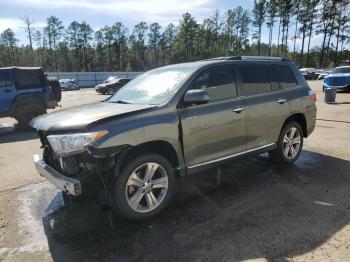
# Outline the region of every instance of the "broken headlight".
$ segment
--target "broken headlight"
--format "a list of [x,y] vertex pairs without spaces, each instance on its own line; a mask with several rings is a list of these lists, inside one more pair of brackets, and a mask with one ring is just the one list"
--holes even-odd
[[88,145],[98,140],[103,137],[109,133],[108,131],[104,130],[104,131],[85,133],[68,134],[58,135],[49,135],[47,138],[54,152],[59,156],[66,156],[75,154],[83,152]]

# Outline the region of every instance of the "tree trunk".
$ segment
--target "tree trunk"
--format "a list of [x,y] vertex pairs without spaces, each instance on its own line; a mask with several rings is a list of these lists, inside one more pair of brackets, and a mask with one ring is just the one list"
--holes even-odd
[[298,28],[298,19],[299,13],[296,18],[295,31],[294,35],[294,39],[293,54],[293,61],[295,61],[296,47],[297,32]]
[[324,51],[325,45],[327,34],[327,28],[326,26],[323,30],[323,34],[324,34],[322,43],[321,56],[320,54],[319,66],[322,67],[323,65],[324,55]]
[[279,25],[278,39],[277,44],[277,56],[279,56],[279,43],[280,39],[281,25],[281,18],[280,16]]
[[273,23],[271,19],[271,22],[269,30],[269,56],[271,56],[272,46],[272,37],[273,27]]
[[108,52],[109,66],[109,71],[111,71],[111,46],[109,42],[108,45]]
[[340,25],[338,25],[337,33],[337,37],[336,46],[334,60],[334,65],[335,67],[338,66],[338,49],[339,45],[340,31]]
[[262,25],[260,25],[259,27],[259,31],[258,46],[258,56],[260,56],[260,49],[261,35],[261,29]]
[[313,29],[314,13],[315,15],[316,2],[317,1],[313,0],[312,5],[312,11],[311,20],[309,26],[309,37],[308,41],[307,56],[306,63],[308,66],[309,62],[309,56],[311,41]]
[[329,51],[330,43],[331,38],[332,38],[334,27],[334,23],[335,19],[333,19],[331,24],[331,28],[330,28],[328,41],[326,50],[326,54],[327,54],[324,59],[324,65],[326,65],[327,60]]

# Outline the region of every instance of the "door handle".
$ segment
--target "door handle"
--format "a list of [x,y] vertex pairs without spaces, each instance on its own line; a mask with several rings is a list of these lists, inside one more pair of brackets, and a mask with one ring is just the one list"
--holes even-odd
[[242,112],[245,108],[241,106],[236,106],[233,110],[232,108],[232,112],[238,113]]
[[281,104],[285,104],[283,103],[287,102],[287,99],[281,98],[280,97],[277,101],[277,103]]
[[9,93],[12,92],[11,89],[5,88],[7,89],[3,90],[5,93]]

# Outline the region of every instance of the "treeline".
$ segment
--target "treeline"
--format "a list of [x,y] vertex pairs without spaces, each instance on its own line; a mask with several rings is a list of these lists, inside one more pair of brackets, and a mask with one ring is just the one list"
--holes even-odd
[[[157,23],[148,24],[140,21],[131,31],[120,22],[108,25],[95,32],[87,22],[72,21],[65,29],[61,20],[54,16],[47,18],[47,25],[41,30],[34,29],[34,21],[27,17],[23,19],[26,34],[29,44],[20,46],[13,31],[9,28],[0,34],[0,67],[14,65],[23,66],[43,66],[46,71],[142,71],[168,64],[192,61],[221,56],[242,55],[254,55],[283,56],[294,60],[299,66],[322,67],[331,67],[349,63],[350,59],[349,45],[350,41],[350,33],[349,0],[255,0],[253,10],[247,10],[239,6],[222,14],[218,10],[214,11],[213,15],[200,23],[189,13],[185,13],[180,20],[178,25],[170,24],[163,28]],[[266,40],[262,41],[262,34],[267,35]]]

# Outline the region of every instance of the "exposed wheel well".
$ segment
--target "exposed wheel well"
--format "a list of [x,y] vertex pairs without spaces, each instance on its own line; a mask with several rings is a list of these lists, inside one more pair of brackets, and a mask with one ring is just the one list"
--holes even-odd
[[307,135],[307,126],[306,119],[304,115],[300,113],[297,113],[287,118],[283,126],[285,126],[288,122],[295,121],[299,123],[302,128],[303,134],[303,135],[306,139]]
[[32,93],[34,94],[26,94],[16,97],[15,101],[12,103],[10,113],[11,111],[11,115],[15,115],[17,111],[21,108],[25,106],[32,105],[39,105],[46,109],[45,101],[44,100],[41,94],[37,93]]
[[158,140],[160,141],[153,141],[144,143],[131,148],[126,151],[124,156],[122,158],[120,164],[120,170],[122,170],[128,162],[130,159],[134,158],[139,155],[145,153],[156,153],[166,158],[175,169],[179,166],[179,161],[176,152],[171,144],[165,141]]

